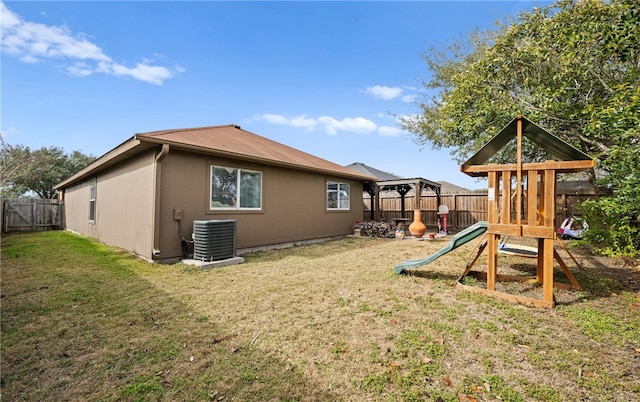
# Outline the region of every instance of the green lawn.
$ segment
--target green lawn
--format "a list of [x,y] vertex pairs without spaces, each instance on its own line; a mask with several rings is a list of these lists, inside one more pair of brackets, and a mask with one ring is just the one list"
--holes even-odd
[[[623,262],[576,253],[582,268],[572,269],[585,291],[557,293],[559,304],[554,310],[536,309],[453,289],[450,285],[463,271],[473,246],[464,246],[407,276],[394,276],[392,267],[402,260],[423,257],[437,251],[444,243],[354,238],[248,255],[244,264],[203,271],[181,264],[168,265],[150,264],[121,251],[66,232],[5,235],[2,239],[1,342],[2,401],[183,401],[497,401],[627,401],[640,399],[640,272],[632,265],[625,267]],[[502,256],[500,263],[529,271],[530,260]]]

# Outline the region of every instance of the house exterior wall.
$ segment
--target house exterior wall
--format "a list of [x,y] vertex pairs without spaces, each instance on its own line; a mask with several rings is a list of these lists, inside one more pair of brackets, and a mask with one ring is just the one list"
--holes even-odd
[[[238,248],[246,248],[349,234],[353,232],[353,224],[362,218],[363,207],[362,196],[362,182],[355,180],[273,166],[171,150],[162,161],[161,174],[159,221],[161,259],[182,257],[181,237],[191,241],[194,220],[236,219],[237,233],[236,242]],[[262,172],[262,207],[261,211],[209,210],[210,169],[211,165],[248,169]],[[326,180],[350,183],[350,209],[346,211],[327,211],[326,206]],[[178,221],[174,219],[174,210],[182,210],[182,219]]]
[[[152,259],[153,238],[152,225],[153,220],[154,168],[154,151],[149,151],[132,158],[85,181],[65,189],[64,196],[65,204],[66,228],[101,241],[127,250],[146,258]],[[95,219],[92,223],[89,217],[90,186],[94,179],[96,184]]]

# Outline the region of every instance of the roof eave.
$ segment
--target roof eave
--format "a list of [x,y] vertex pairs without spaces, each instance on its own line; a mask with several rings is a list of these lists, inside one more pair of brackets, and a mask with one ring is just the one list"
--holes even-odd
[[63,181],[57,184],[54,188],[56,190],[67,187],[106,167],[115,163],[124,158],[133,150],[140,146],[141,142],[134,136],[119,145],[97,159],[87,166]]
[[144,144],[151,145],[162,145],[166,144],[175,149],[181,149],[204,154],[213,155],[277,166],[312,172],[325,174],[337,177],[347,178],[365,182],[375,182],[377,178],[361,175],[354,171],[354,173],[312,167],[296,164],[278,161],[266,158],[254,157],[243,154],[189,145],[182,143],[157,139],[144,136],[134,135],[81,170],[55,186],[54,189],[57,190],[68,187],[73,184],[80,181],[93,174],[125,158],[137,149],[148,148],[143,146]]
[[433,187],[441,188],[441,184],[436,182],[431,181],[423,178],[406,178],[408,179],[388,180],[381,180],[377,181],[378,185],[383,186],[390,186],[401,185],[412,184],[417,182],[428,185],[428,186]]
[[147,137],[138,137],[138,141],[154,144],[168,144],[171,148],[176,149],[186,150],[203,154],[212,155],[253,162],[274,166],[276,166],[324,174],[367,182],[376,182],[375,178],[357,174],[357,172],[352,173],[326,169],[316,168],[298,164],[284,162],[271,159],[252,156],[240,153],[209,148],[204,148],[200,146],[191,145],[178,142],[163,140]]

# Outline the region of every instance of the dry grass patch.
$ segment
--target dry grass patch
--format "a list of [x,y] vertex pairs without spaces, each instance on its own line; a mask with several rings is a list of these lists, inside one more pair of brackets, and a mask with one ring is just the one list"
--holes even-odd
[[[402,260],[423,257],[438,250],[445,242],[347,238],[320,244],[249,254],[244,264],[203,271],[181,264],[153,265],[72,234],[57,232],[3,237],[2,304],[2,398],[6,400],[250,400],[302,401],[419,400],[447,401],[468,400],[602,400],[625,401],[640,397],[640,319],[638,314],[640,273],[612,261],[581,254],[582,269],[573,271],[585,292],[558,292],[559,306],[554,310],[538,310],[452,289],[451,285],[464,269],[474,245],[467,245],[406,276],[393,275],[393,267]],[[526,272],[528,260],[511,257],[500,262]]]

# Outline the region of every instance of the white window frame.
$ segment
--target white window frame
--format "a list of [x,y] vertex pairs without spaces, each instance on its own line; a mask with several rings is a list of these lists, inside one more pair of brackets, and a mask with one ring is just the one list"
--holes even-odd
[[[325,195],[326,199],[326,209],[330,211],[349,211],[351,203],[351,197],[350,184],[331,180],[326,181],[326,191]],[[347,196],[343,198],[343,192],[346,192]],[[335,199],[333,199],[332,192],[335,192]],[[335,186],[335,189],[330,187]]]
[[95,178],[91,180],[89,188],[89,223],[95,223],[96,219],[96,209],[97,187],[97,180]]
[[[262,210],[263,200],[263,173],[260,171],[212,164],[210,165],[209,198],[209,210],[237,210],[260,211]],[[235,196],[235,206],[213,206],[213,184],[214,170],[216,168],[236,171]],[[242,180],[241,180],[243,173],[248,174],[259,174],[259,201],[260,205],[256,207],[242,207]]]

